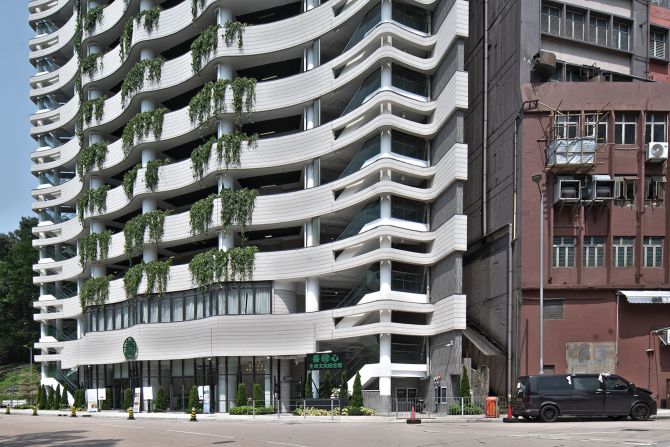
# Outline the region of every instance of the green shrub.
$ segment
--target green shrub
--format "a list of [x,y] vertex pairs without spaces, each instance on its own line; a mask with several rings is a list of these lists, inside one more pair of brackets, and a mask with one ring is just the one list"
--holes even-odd
[[191,413],[192,408],[196,408],[196,412],[202,413],[202,406],[200,403],[197,386],[193,385],[190,390],[189,396],[188,403],[186,410],[187,413]]
[[259,407],[263,407],[265,402],[265,398],[263,390],[260,385],[256,383],[256,384],[253,385],[252,393],[252,397],[254,402],[254,406]]
[[360,373],[357,372],[354,383],[352,397],[349,403],[349,407],[363,407],[364,405],[361,380]]
[[133,407],[134,401],[134,393],[132,389],[127,387],[124,391],[124,405],[123,409],[126,410]]
[[310,371],[307,375],[307,378],[305,382],[304,393],[304,397],[305,399],[309,399],[313,398],[312,385],[312,375]]
[[73,406],[76,408],[80,409],[84,409],[85,407],[85,399],[84,390],[82,389],[76,389],[74,395],[74,401]]
[[47,385],[46,390],[46,394],[47,398],[46,403],[46,409],[53,409],[54,405],[54,392],[52,387],[48,386]]
[[324,377],[324,382],[319,391],[320,391],[320,398],[327,399],[331,397],[333,388],[332,383],[330,371],[326,371]]
[[370,416],[376,414],[374,409],[361,406],[359,407],[349,406],[344,408],[343,407],[341,414],[347,416]]
[[229,415],[251,415],[255,412],[256,415],[260,415],[273,414],[277,412],[271,407],[263,407],[265,406],[255,407],[244,405],[242,406],[237,406],[229,410]]
[[[61,401],[61,408],[70,406],[69,405],[69,402],[67,390],[64,386],[62,390]],[[110,395],[111,397],[111,394],[107,394]]]
[[470,387],[468,375],[467,370],[465,366],[463,366],[463,373],[461,377],[459,392],[459,397],[464,398],[470,398]]
[[294,410],[293,414],[297,416],[304,416],[306,411],[307,416],[340,416],[340,409],[336,408],[332,410],[320,408],[311,407],[307,407],[304,411],[302,407],[298,407]]
[[154,403],[154,412],[163,412],[167,410],[167,397],[164,388],[161,386],[159,386]]
[[476,415],[483,414],[483,409],[478,405],[473,403],[465,404],[462,410],[460,402],[450,405],[449,410],[449,415],[461,415],[463,410],[463,415]]
[[246,406],[247,404],[247,394],[245,385],[241,382],[238,386],[236,398],[236,406]]
[[42,386],[38,386],[36,401],[35,405],[40,409],[42,408]]
[[346,380],[346,373],[343,371],[341,375],[341,384],[338,397],[341,399],[348,399],[349,397],[348,388],[348,384]]
[[54,404],[53,409],[58,410],[61,408],[61,389],[60,385],[58,385],[55,392],[54,397]]

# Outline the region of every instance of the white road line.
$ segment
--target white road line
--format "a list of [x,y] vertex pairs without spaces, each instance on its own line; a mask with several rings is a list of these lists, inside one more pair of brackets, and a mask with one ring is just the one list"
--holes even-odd
[[268,444],[277,445],[287,446],[294,447],[310,447],[308,446],[286,443],[269,441],[260,441]]
[[186,434],[190,434],[206,436],[222,438],[231,439],[237,439],[233,436],[219,435],[206,433],[177,430],[167,430],[165,431],[172,432]]

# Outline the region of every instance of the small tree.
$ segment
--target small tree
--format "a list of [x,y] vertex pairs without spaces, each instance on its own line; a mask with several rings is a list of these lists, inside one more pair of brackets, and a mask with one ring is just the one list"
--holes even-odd
[[360,373],[357,372],[354,383],[352,397],[349,403],[349,406],[354,407],[363,407],[364,405],[361,380]]
[[134,394],[132,389],[127,387],[124,391],[124,410],[126,410],[129,408],[133,407],[134,399]]
[[324,378],[324,382],[320,390],[320,398],[322,398],[327,399],[331,397],[333,388],[332,383],[330,371],[326,371]]
[[54,395],[54,407],[53,409],[59,410],[61,407],[61,390],[60,385],[57,385],[56,391]]
[[48,385],[47,390],[47,409],[54,409],[54,402],[55,404],[54,395],[54,391],[52,387]]
[[346,380],[346,374],[344,370],[341,374],[341,383],[339,393],[339,398],[342,399],[348,399],[349,397],[348,388],[348,384]]
[[464,365],[463,368],[463,373],[461,377],[459,392],[459,396],[462,398],[467,398],[471,397],[470,394],[470,385],[468,376],[467,369]]
[[41,410],[43,410],[47,408],[47,393],[45,385],[42,385],[40,389],[41,389],[41,396],[38,408]]
[[165,391],[163,387],[159,385],[154,403],[154,412],[162,412],[166,411],[167,407],[167,399]]
[[73,406],[77,408],[85,408],[84,390],[80,389],[76,389],[74,395],[74,401]]
[[39,408],[41,408],[42,404],[42,387],[40,386],[38,386],[37,391],[37,395],[35,405]]
[[241,383],[238,386],[236,398],[236,406],[246,406],[247,404],[247,396],[245,384]]
[[252,394],[254,402],[254,406],[257,407],[264,407],[265,405],[265,398],[263,390],[260,385],[261,384],[255,384],[253,385]]
[[69,406],[69,402],[68,397],[67,390],[64,386],[62,390],[61,401],[61,407],[67,407]]
[[197,386],[193,385],[190,390],[187,408],[185,412],[190,413],[195,406],[197,412],[202,412],[199,398]]
[[305,382],[304,394],[304,398],[307,399],[311,399],[313,398],[312,385],[312,375],[310,371],[307,375],[307,378]]
[[112,404],[112,396],[111,389],[109,388],[105,388],[105,400],[100,401],[100,409],[103,410],[111,410]]

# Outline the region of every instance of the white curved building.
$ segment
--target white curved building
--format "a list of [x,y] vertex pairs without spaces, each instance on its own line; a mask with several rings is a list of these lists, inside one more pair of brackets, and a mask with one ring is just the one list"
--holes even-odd
[[[37,69],[29,84],[36,111],[30,118],[37,148],[32,154],[32,173],[40,180],[33,192],[40,260],[34,267],[40,292],[35,319],[41,323],[40,356],[44,385],[109,389],[108,406],[121,407],[124,388],[164,387],[172,409],[183,408],[191,385],[211,387],[211,410],[225,412],[234,406],[239,383],[262,386],[268,406],[275,397],[285,402],[303,397],[311,353],[337,353],[345,368],[331,371],[335,386],[360,372],[370,405],[389,410],[392,399],[432,394],[453,395],[461,365],[461,333],[465,326],[465,300],[461,285],[467,222],[462,209],[462,190],[467,174],[468,148],[464,143],[463,122],[468,100],[468,75],[464,71],[464,41],[468,33],[468,1],[459,0],[213,0],[31,0],[29,20],[37,35],[30,42],[30,60]],[[317,393],[325,373],[311,372],[313,393]],[[136,342],[136,352],[122,349],[130,337]]]

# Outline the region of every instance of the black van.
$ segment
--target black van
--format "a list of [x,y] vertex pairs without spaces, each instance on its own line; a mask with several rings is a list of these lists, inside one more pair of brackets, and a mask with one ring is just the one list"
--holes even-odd
[[514,417],[522,417],[526,419],[539,419],[545,422],[555,422],[559,416],[607,416],[615,418],[624,418],[629,416],[636,421],[646,420],[657,413],[657,406],[648,389],[637,387],[620,376],[605,374],[572,374],[568,375],[536,375],[520,377],[517,386],[516,395],[512,403],[512,413]]

